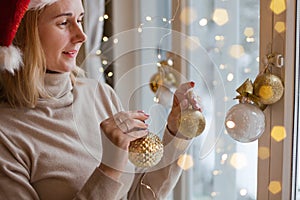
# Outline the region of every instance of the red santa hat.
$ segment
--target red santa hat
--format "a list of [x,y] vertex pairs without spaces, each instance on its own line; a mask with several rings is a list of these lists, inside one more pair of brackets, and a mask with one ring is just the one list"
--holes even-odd
[[40,9],[47,5],[50,5],[58,0],[2,0],[2,8],[0,14],[0,71],[6,70],[14,74],[14,71],[18,69],[23,66],[22,52],[16,47],[12,43],[18,29],[20,23],[27,10],[31,9],[36,10]]

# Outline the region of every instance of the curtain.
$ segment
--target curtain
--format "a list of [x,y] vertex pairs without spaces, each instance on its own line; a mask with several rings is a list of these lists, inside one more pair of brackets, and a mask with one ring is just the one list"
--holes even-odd
[[87,40],[82,48],[79,56],[79,60],[80,66],[84,69],[87,74],[87,77],[97,79],[103,81],[103,75],[100,69],[102,65],[100,56],[95,53],[100,49],[103,31],[103,27],[104,21],[99,21],[99,17],[104,15],[105,9],[105,0],[83,0],[83,2],[85,9],[84,26],[84,30],[87,36]]

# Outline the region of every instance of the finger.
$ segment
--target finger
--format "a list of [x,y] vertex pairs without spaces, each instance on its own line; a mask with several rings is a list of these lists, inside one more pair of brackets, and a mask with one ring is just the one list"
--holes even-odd
[[122,112],[119,112],[113,116],[114,122],[118,125],[122,124],[129,116],[130,115],[126,112],[124,111],[120,111]]
[[200,97],[196,95],[196,94],[193,90],[189,90],[187,94],[188,99],[190,104],[191,104],[193,109],[201,111],[202,110],[201,107],[200,101]]
[[118,125],[122,124],[125,120],[132,118],[133,119],[137,119],[141,121],[144,121],[148,119],[150,115],[147,114],[143,111],[130,111],[124,112],[126,111],[122,111],[114,115],[114,119],[116,124]]
[[189,105],[189,103],[187,99],[183,99],[178,106],[174,107],[173,112],[177,113],[181,113],[181,111],[187,109]]
[[130,128],[127,122],[125,121],[120,124],[116,126],[119,128],[123,133],[125,133],[129,132]]
[[186,95],[187,91],[194,87],[195,84],[192,80],[191,82],[187,82],[180,85],[177,90],[176,90],[174,95],[173,106],[178,106],[182,100],[186,98]]
[[177,104],[173,104],[172,111],[172,112],[177,113],[179,113],[183,110],[187,109],[189,105],[189,103],[188,99],[183,99],[182,101]]
[[137,111],[130,111],[129,113],[129,117],[135,119],[137,119],[143,121],[147,120],[150,116],[150,115],[145,113],[144,111],[139,110]]
[[148,134],[149,130],[147,129],[143,130],[140,130],[129,132],[130,133],[126,134],[132,138],[131,142],[132,141],[145,136]]
[[173,117],[177,117],[176,118],[176,119],[174,118],[172,121],[172,122],[177,123],[176,120],[177,120],[180,118],[181,114],[182,111],[188,108],[189,104],[188,105],[188,101],[189,100],[185,99],[178,105],[173,107],[170,114],[172,114]]
[[142,121],[141,120],[128,118],[128,119],[125,120],[125,121],[118,125],[118,127],[123,131],[121,132],[127,133],[137,129],[140,130],[144,130],[148,128],[148,124],[146,124]]
[[201,100],[199,96],[197,96],[196,99],[195,104],[192,104],[193,108],[193,109],[198,110],[201,112],[202,112],[202,109]]

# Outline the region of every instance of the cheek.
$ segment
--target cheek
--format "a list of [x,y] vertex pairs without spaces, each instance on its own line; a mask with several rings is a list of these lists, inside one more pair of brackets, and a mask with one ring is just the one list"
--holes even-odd
[[50,31],[44,31],[40,32],[40,39],[42,47],[46,55],[53,55],[51,54],[56,53],[59,51],[63,48],[63,43],[64,45],[65,40],[63,40],[63,37],[59,36],[56,34]]
[[51,38],[52,36],[50,35],[52,35],[50,31],[50,30],[43,28],[42,27],[39,31],[39,35],[42,46],[46,46],[44,45],[47,44],[47,40],[48,42],[47,38]]

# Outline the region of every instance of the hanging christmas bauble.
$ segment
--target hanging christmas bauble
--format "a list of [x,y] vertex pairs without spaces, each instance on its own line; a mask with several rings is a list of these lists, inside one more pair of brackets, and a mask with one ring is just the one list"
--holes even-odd
[[225,121],[225,126],[228,133],[232,138],[240,142],[251,142],[257,139],[263,134],[265,127],[265,116],[263,112],[256,105],[247,103],[241,103],[234,105],[228,112]]
[[254,96],[255,94],[259,98],[260,102],[267,105],[272,104],[278,101],[282,97],[284,89],[281,79],[275,75],[272,74],[268,72],[262,74],[257,76],[253,84],[254,90]]
[[179,132],[183,135],[190,139],[199,135],[204,131],[206,125],[206,121],[204,115],[200,111],[189,108],[189,109],[186,110],[182,112],[180,119],[178,121]]
[[158,89],[163,83],[163,78],[159,72],[155,73],[150,79],[150,88],[152,91],[152,92],[156,93]]
[[175,76],[172,72],[167,72],[165,75],[164,79],[163,80],[165,85],[169,87],[177,87],[178,85],[177,80]]
[[163,155],[163,145],[160,139],[157,135],[154,134],[149,132],[147,136],[138,139],[131,142],[130,141],[129,152],[129,159],[135,166],[143,168],[151,167],[156,165],[161,159]]

